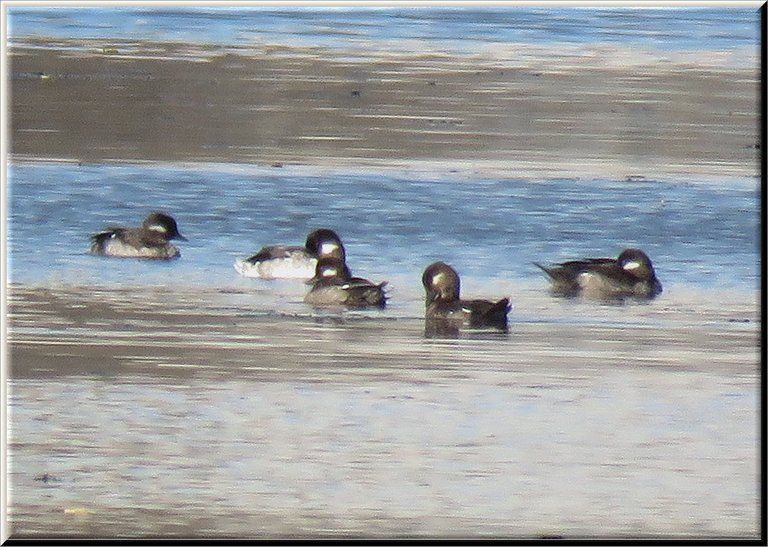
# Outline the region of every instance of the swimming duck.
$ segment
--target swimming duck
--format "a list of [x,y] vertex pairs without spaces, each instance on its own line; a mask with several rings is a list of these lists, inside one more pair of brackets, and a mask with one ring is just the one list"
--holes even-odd
[[640,249],[629,248],[622,251],[618,258],[589,258],[566,262],[548,267],[533,263],[547,274],[552,284],[552,293],[561,296],[583,296],[600,299],[619,299],[630,297],[645,299],[653,298],[662,292],[662,285],[656,277],[650,258]]
[[177,247],[169,243],[169,239],[187,240],[179,231],[176,221],[170,216],[161,212],[153,212],[145,218],[142,226],[138,228],[130,228],[109,226],[104,230],[90,236],[91,242],[90,253],[95,255],[115,257],[143,258],[154,259],[169,259],[179,257],[180,253]]
[[304,247],[298,246],[272,245],[264,247],[251,257],[244,259],[238,259],[233,267],[243,276],[267,279],[311,279],[315,273],[318,258],[325,257],[334,257],[345,261],[345,249],[338,235],[332,230],[324,228],[312,231],[307,237]]
[[443,262],[435,262],[426,268],[421,279],[426,291],[426,308],[425,317],[427,324],[427,333],[457,334],[462,327],[480,328],[485,327],[491,327],[506,331],[508,326],[507,316],[511,308],[508,298],[503,298],[495,302],[477,299],[473,300],[460,300],[460,280],[457,272],[450,266]]
[[338,258],[332,257],[318,259],[315,275],[309,282],[313,285],[303,300],[308,304],[318,306],[337,306],[342,305],[350,307],[375,307],[384,308],[387,300],[384,290],[387,281],[375,284],[366,279],[352,276],[346,264]]

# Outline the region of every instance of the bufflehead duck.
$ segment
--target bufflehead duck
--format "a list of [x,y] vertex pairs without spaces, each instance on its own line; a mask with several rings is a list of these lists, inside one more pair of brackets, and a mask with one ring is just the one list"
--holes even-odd
[[153,212],[147,216],[141,228],[130,228],[109,226],[104,230],[91,236],[90,254],[104,256],[157,259],[169,259],[179,257],[180,253],[176,247],[168,242],[172,239],[187,240],[179,231],[176,221],[170,216],[160,212]]
[[249,258],[236,260],[234,267],[242,276],[266,279],[309,279],[314,276],[318,258],[327,257],[334,257],[345,261],[345,249],[339,237],[332,229],[318,229],[308,235],[304,247],[279,245],[267,246]]
[[617,259],[607,258],[590,258],[566,262],[549,267],[534,263],[548,275],[552,284],[552,293],[561,296],[573,296],[582,295],[588,297],[602,299],[622,299],[628,297],[651,299],[662,292],[662,285],[656,277],[650,258],[642,251],[630,248],[621,252]]
[[457,334],[462,327],[480,328],[485,327],[491,327],[506,331],[508,324],[507,316],[511,308],[508,298],[504,298],[495,302],[484,300],[460,300],[460,280],[457,272],[450,266],[443,262],[435,262],[426,268],[421,279],[426,291],[426,310],[425,317],[427,325],[427,334]]
[[385,307],[387,298],[383,289],[387,283],[386,281],[376,284],[366,279],[352,276],[346,264],[338,258],[328,257],[318,260],[315,275],[308,283],[312,283],[312,287],[303,300],[308,304],[316,306],[337,306],[342,305],[350,307]]

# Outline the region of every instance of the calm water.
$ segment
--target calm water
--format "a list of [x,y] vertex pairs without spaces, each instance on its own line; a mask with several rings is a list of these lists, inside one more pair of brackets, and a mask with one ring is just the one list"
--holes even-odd
[[[758,192],[756,180],[654,181],[480,179],[456,173],[318,173],[297,166],[278,169],[236,166],[94,166],[16,163],[9,168],[9,277],[19,286],[11,336],[39,357],[32,362],[18,353],[21,371],[9,387],[11,524],[15,533],[51,535],[300,536],[603,536],[746,537],[758,531]],[[392,283],[388,310],[346,314],[317,312],[302,303],[303,285],[239,278],[231,261],[270,242],[301,242],[309,228],[332,225],[343,236],[354,272]],[[650,305],[608,306],[552,299],[531,261],[617,253],[625,245],[639,245],[651,254],[666,291]],[[465,294],[512,297],[511,334],[434,341],[423,339],[421,270],[433,259],[447,259],[461,271]],[[171,263],[112,260],[87,255],[87,234],[110,222],[135,223],[156,206],[174,214],[189,242],[181,242],[183,258]]]
[[373,44],[386,45],[394,51],[447,50],[469,52],[494,43],[518,43],[551,45],[616,44],[677,50],[715,49],[725,51],[756,47],[759,32],[757,5],[753,7],[725,8],[666,9],[509,7],[409,8],[341,8],[209,7],[57,8],[15,7],[10,10],[9,31],[11,39],[60,37],[117,40],[172,40],[241,46],[261,42],[283,42],[363,51]]
[[[75,165],[40,161],[7,165],[10,341],[17,343],[14,378],[9,382],[9,515],[12,533],[49,535],[304,536],[596,536],[755,537],[759,520],[759,181],[751,178],[627,180],[494,177],[446,168],[359,170],[208,164]],[[10,10],[10,41],[38,37],[197,41],[230,45],[282,41],[366,51],[372,41],[392,48],[469,50],[495,41],[550,45],[608,43],[671,50],[753,51],[757,42],[756,9],[639,10],[465,9],[437,10],[313,10],[200,8],[42,9],[26,7]],[[303,284],[242,279],[232,268],[233,261],[271,243],[302,243],[308,231],[321,225],[336,229],[344,240],[353,273],[390,284],[391,306],[381,312],[317,312],[303,304]],[[583,256],[612,256],[631,245],[649,252],[665,292],[652,303],[620,306],[553,299],[533,262],[555,262]],[[510,335],[468,335],[452,341],[424,339],[422,268],[438,258],[456,266],[465,295],[512,298]],[[182,258],[168,263],[102,259],[88,255],[88,235],[110,224],[138,225],[152,209],[163,209],[175,217],[189,242],[179,242]]]
[[476,362],[474,367],[414,368],[393,377],[330,373],[321,381],[263,382],[207,378],[177,381],[132,377],[119,382],[96,378],[30,380],[11,391],[11,414],[14,425],[11,448],[11,511],[16,530],[43,534],[229,536],[340,536],[539,537],[543,535],[626,537],[661,534],[679,537],[754,536],[758,526],[755,436],[757,392],[745,390],[745,381],[714,372],[666,370],[655,382],[646,370],[613,365],[608,367],[506,366],[503,372]]
[[[755,179],[642,181],[480,179],[457,173],[394,172],[390,174],[341,172],[318,174],[304,167],[268,168],[219,165],[173,166],[18,164],[9,167],[9,278],[18,283],[56,282],[116,285],[168,284],[218,287],[259,285],[260,281],[240,279],[232,267],[233,261],[271,243],[301,244],[310,230],[326,225],[338,231],[347,246],[350,266],[359,275],[392,280],[394,290],[420,290],[420,275],[426,265],[439,258],[454,265],[472,287],[472,278],[483,284],[496,280],[545,283],[533,262],[554,262],[584,256],[615,256],[623,247],[638,246],[651,255],[662,283],[704,289],[729,288],[752,293],[759,285],[758,252],[759,190]],[[138,225],[149,210],[164,209],[175,217],[189,242],[179,242],[183,258],[173,263],[110,261],[88,255],[88,235],[109,224]]]

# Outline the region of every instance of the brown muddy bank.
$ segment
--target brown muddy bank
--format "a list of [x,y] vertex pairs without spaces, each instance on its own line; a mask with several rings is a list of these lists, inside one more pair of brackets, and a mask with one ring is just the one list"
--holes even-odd
[[468,55],[428,53],[397,56],[371,50],[369,57],[345,57],[343,52],[283,45],[227,49],[167,43],[40,42],[17,43],[8,49],[11,124],[9,154],[16,159],[39,157],[89,162],[114,161],[191,161],[376,165],[429,161],[500,170],[521,175],[626,177],[664,175],[756,176],[759,172],[758,119],[759,74],[757,61],[737,64],[709,55],[676,57],[609,48],[576,51],[502,48]]

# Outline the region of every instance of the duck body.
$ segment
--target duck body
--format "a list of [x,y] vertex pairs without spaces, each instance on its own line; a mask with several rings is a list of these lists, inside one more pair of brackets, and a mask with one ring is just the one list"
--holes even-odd
[[625,249],[616,259],[608,258],[590,258],[565,262],[547,267],[533,263],[549,276],[553,294],[567,297],[582,296],[595,299],[612,300],[629,298],[646,299],[653,299],[662,292],[662,286],[656,275],[649,257],[640,249]]
[[147,216],[140,228],[130,228],[115,226],[109,226],[104,230],[90,236],[90,253],[99,256],[130,258],[163,259],[171,259],[179,257],[181,254],[177,247],[168,242],[172,239],[187,240],[179,231],[176,221],[168,215],[158,212],[154,212]]
[[426,291],[426,305],[425,316],[428,334],[455,334],[464,328],[492,328],[504,331],[508,330],[508,314],[511,308],[508,297],[496,301],[484,300],[480,299],[464,300],[460,298],[460,280],[456,271],[450,266],[442,262],[436,262],[426,268],[421,279]]
[[312,286],[304,299],[305,303],[315,306],[323,307],[328,306],[343,306],[355,308],[375,307],[385,308],[387,299],[384,288],[387,284],[386,281],[376,284],[366,279],[358,277],[353,277],[345,263],[339,259],[326,257],[319,260],[316,267],[315,275],[309,282]]
[[295,246],[284,246],[276,245],[262,248],[258,253],[246,259],[237,260],[234,266],[237,272],[246,277],[269,279],[307,279],[313,277],[318,258],[303,247]]
[[250,257],[237,260],[234,265],[237,272],[246,277],[269,279],[311,279],[315,273],[318,258],[325,257],[335,257],[345,261],[345,249],[338,235],[330,229],[318,229],[309,234],[304,246],[295,246],[275,245],[263,247],[260,251]]
[[455,325],[459,328],[465,327],[476,328],[492,327],[504,330],[508,329],[508,313],[511,308],[508,298],[503,298],[495,302],[480,299],[472,300],[458,300],[451,302],[431,302],[427,304],[425,316],[429,321],[437,319],[447,321]]

